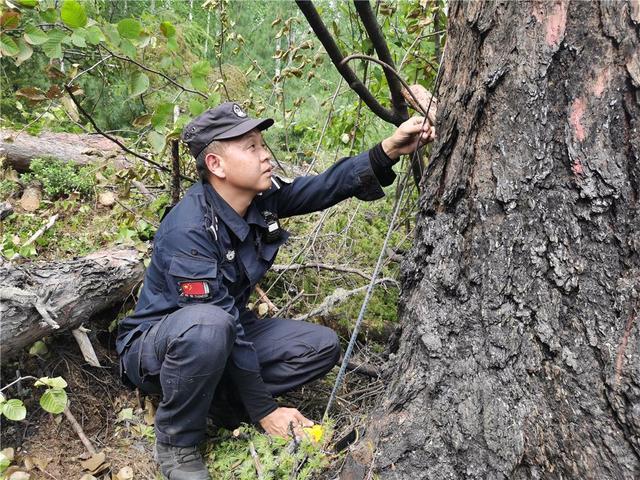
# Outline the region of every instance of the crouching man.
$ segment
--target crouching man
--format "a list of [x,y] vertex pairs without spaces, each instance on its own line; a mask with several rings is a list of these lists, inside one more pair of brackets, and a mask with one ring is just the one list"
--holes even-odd
[[171,480],[204,480],[210,478],[197,447],[204,439],[208,415],[218,425],[233,429],[243,421],[258,422],[268,434],[287,437],[291,423],[296,431],[314,424],[295,408],[278,407],[273,397],[325,375],[337,362],[341,353],[337,335],[328,327],[280,318],[259,318],[245,307],[251,292],[272,265],[278,250],[290,235],[279,226],[278,219],[322,210],[350,197],[373,201],[383,196],[382,186],[390,185],[396,176],[390,168],[400,156],[433,139],[435,132],[422,118],[411,118],[380,144],[358,156],[343,159],[318,176],[301,177],[288,184],[272,174],[271,157],[260,133],[274,123],[272,119],[250,119],[238,104],[227,102],[200,115],[187,125],[182,136],[194,156],[201,181],[192,186],[163,220],[155,237],[152,256],[134,314],[120,322],[117,346],[124,377],[144,392],[162,394],[155,421],[156,442],[155,456],[164,477]]

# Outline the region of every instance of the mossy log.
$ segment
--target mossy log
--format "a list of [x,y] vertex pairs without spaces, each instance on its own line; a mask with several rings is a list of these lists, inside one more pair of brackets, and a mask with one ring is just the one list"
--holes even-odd
[[27,346],[40,339],[51,334],[75,328],[96,314],[126,300],[133,293],[143,277],[144,267],[136,249],[114,249],[96,252],[87,256],[67,261],[51,262],[39,262],[17,265],[7,262],[0,266],[0,362],[5,363]]
[[123,168],[130,164],[119,146],[100,135],[44,132],[37,136],[33,136],[25,132],[18,132],[13,130],[3,129],[0,132],[0,157],[5,157],[8,165],[20,172],[27,171],[32,159],[42,157],[52,157],[65,161],[70,161],[81,165],[92,162],[107,160],[117,168]]

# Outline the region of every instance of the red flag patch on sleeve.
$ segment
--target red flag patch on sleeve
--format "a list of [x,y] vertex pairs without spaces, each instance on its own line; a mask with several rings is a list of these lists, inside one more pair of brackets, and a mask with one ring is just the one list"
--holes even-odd
[[180,291],[181,296],[191,298],[208,298],[210,295],[210,291],[208,283],[205,281],[186,281],[184,282],[179,282],[178,284]]

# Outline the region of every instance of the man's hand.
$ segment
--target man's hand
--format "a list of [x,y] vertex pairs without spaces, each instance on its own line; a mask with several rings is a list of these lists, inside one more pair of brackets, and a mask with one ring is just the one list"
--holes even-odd
[[435,128],[423,117],[413,117],[400,125],[393,134],[382,142],[382,147],[387,156],[396,161],[402,155],[411,153],[421,146],[432,141],[436,138],[436,133]]
[[303,427],[310,427],[314,425],[314,422],[306,418],[296,408],[279,407],[265,417],[259,422],[263,429],[270,435],[286,438],[290,436],[291,430],[289,425],[292,424],[294,432],[297,437],[302,437],[303,433]]

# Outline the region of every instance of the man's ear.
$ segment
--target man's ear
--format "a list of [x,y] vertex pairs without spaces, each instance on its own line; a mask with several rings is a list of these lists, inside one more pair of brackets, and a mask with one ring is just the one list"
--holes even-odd
[[224,169],[223,162],[222,158],[218,155],[214,153],[208,153],[205,157],[205,164],[209,173],[219,178],[225,178],[226,176]]

